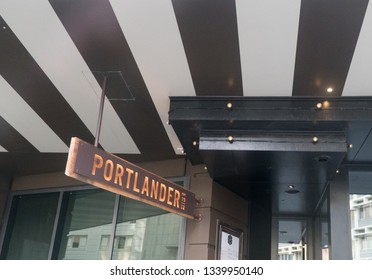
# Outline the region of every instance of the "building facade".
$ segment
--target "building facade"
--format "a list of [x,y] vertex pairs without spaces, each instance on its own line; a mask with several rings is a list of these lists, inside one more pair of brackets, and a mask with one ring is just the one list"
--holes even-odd
[[[355,197],[352,207],[354,214],[350,217],[349,195],[370,195],[372,178],[372,62],[371,51],[372,2],[367,0],[304,0],[300,1],[192,0],[137,1],[105,0],[60,0],[28,1],[0,0],[0,259],[277,259],[278,255],[285,256],[278,244],[290,244],[298,259],[302,244],[302,259],[353,259],[352,243],[360,248],[354,252],[355,258],[368,259],[370,246],[368,221],[370,213],[367,198]],[[95,150],[132,163],[156,176],[175,181],[185,193],[191,192],[195,197],[190,215],[180,217],[168,208],[159,209],[145,199],[133,200],[99,184],[95,181],[66,176],[66,166],[72,138],[94,145]],[[106,181],[122,181],[125,168],[109,160],[100,162],[95,162]],[[164,204],[183,207],[180,191],[172,185]],[[138,173],[128,169],[136,187]],[[96,172],[83,162],[78,168]],[[144,192],[148,191],[148,177],[142,183]],[[353,223],[353,240],[349,233]]]

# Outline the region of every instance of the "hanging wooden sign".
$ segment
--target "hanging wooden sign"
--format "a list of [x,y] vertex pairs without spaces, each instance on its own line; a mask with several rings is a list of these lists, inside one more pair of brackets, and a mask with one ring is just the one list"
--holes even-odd
[[170,181],[165,179],[139,167],[125,160],[96,147],[78,138],[74,137],[71,142],[65,174],[70,177],[120,195],[134,199],[160,208],[185,217],[193,219],[196,201],[195,194]]

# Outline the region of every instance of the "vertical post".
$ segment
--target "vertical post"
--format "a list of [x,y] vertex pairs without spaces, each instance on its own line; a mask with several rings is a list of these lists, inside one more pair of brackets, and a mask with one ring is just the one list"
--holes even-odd
[[349,199],[349,185],[348,170],[341,170],[340,174],[337,175],[334,181],[330,183],[329,193],[330,227],[330,241],[331,245],[330,256],[332,260],[348,260],[352,259],[351,227]]
[[100,135],[101,129],[102,120],[103,116],[103,111],[105,98],[105,94],[107,82],[107,76],[105,73],[102,88],[101,98],[100,102],[99,113],[98,118],[96,131],[94,147],[98,147]]
[[272,218],[271,238],[271,260],[278,260],[278,256],[279,236],[279,219],[277,218]]

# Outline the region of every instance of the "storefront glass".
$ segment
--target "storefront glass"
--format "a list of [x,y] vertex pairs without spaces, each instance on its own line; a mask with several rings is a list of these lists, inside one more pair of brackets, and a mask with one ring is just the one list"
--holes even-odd
[[144,206],[142,203],[129,199],[121,198],[115,236],[113,252],[113,259],[127,260],[150,259],[177,259],[180,240],[180,228],[182,224],[182,218],[173,214],[168,213],[165,211],[148,205]]
[[48,194],[20,195],[13,197],[11,213],[9,218],[8,229],[5,238],[1,256],[2,259],[10,259],[14,260],[31,259],[39,260],[48,258],[57,209],[59,194],[57,193],[50,193]]
[[54,193],[14,195],[5,234],[1,240],[1,259],[77,259],[86,260],[95,259],[99,260],[110,259],[130,260],[151,259],[178,259],[183,257],[183,247],[185,232],[183,228],[185,222],[184,218],[149,205],[102,190],[87,186],[74,190],[68,190]]
[[[86,190],[82,191],[70,192],[65,195],[65,200],[67,200],[67,209],[62,215],[64,219],[61,239],[59,245],[58,259],[109,259],[109,249],[108,245],[111,237],[111,232],[115,201],[115,195],[111,193],[99,190]],[[107,239],[102,239],[103,235]]]

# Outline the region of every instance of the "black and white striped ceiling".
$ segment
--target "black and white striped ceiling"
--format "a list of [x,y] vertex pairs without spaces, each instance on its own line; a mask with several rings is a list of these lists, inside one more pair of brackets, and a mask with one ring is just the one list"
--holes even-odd
[[100,144],[108,151],[121,154],[134,161],[175,158],[183,149],[171,126],[167,124],[170,96],[353,96],[372,95],[372,6],[365,0],[112,0],[0,0],[0,145],[1,169],[11,161],[19,168],[20,156],[24,165],[35,165],[48,159],[48,166],[65,159],[71,137],[76,136],[93,143],[97,120],[103,72],[110,73]]

